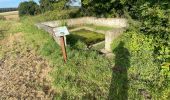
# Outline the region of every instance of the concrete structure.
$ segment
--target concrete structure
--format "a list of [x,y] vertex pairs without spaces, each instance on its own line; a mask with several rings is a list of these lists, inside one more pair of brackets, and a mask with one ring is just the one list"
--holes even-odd
[[[105,51],[110,52],[111,52],[111,44],[113,40],[123,33],[124,30],[125,32],[126,27],[128,27],[127,21],[126,19],[112,18],[102,18],[88,17],[84,17],[80,18],[70,19],[54,21],[39,23],[35,25],[39,28],[41,28],[45,30],[51,34],[59,45],[59,39],[54,35],[53,28],[61,26],[67,24],[65,25],[72,26],[80,26],[80,27],[75,29],[69,30],[71,32],[77,30],[84,29],[97,32],[98,33],[106,34],[105,35]],[[98,26],[105,26],[114,27],[113,30],[104,31],[98,30],[96,30],[92,28],[88,27],[84,27],[83,25],[87,25],[88,24],[92,24]]]

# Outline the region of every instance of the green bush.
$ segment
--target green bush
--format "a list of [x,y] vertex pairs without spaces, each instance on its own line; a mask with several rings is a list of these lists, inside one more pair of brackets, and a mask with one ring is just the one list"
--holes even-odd
[[40,11],[39,7],[36,2],[32,1],[28,1],[28,3],[26,0],[25,2],[21,2],[18,8],[19,12],[20,17],[21,16],[26,15],[35,15],[39,13]]
[[40,5],[40,8],[42,13],[47,12],[45,11],[50,11],[54,9],[53,6],[53,2],[54,4],[55,0],[41,0],[39,1]]
[[[165,91],[169,93],[170,93],[170,91],[166,90],[169,88],[169,84],[168,79],[164,77],[165,76],[160,73],[160,63],[155,60],[154,46],[153,41],[154,41],[154,37],[152,36],[147,37],[143,34],[137,31],[132,30],[125,33],[121,37],[114,41],[112,45],[113,49],[114,50],[119,44],[122,40],[125,44],[124,47],[125,49],[126,47],[130,54],[130,58],[129,63],[130,61],[130,68],[129,66],[128,71],[129,91],[129,99],[133,99],[135,95],[139,97],[140,92],[140,90],[143,90],[154,99],[161,98],[168,97],[168,95],[164,95],[165,93]],[[122,60],[127,58],[119,58],[121,65],[127,65],[127,63],[124,63]],[[164,100],[169,99],[167,98]],[[139,93],[139,94],[135,94],[138,93]]]

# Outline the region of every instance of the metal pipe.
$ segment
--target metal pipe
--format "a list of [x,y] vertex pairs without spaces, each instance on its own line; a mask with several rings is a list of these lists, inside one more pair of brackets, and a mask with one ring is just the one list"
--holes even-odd
[[66,49],[64,36],[60,36],[60,40],[61,46],[62,51],[65,64],[67,61],[67,54]]

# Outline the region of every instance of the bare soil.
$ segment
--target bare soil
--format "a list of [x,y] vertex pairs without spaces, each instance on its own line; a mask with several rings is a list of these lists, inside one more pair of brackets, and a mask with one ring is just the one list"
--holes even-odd
[[34,50],[22,41],[23,40],[22,33],[17,33],[13,35],[12,35],[7,38],[0,41],[1,52],[0,63],[0,100],[52,100],[54,97],[55,93],[50,84],[51,82],[50,78],[48,75],[51,69],[49,65],[46,60],[36,54]]

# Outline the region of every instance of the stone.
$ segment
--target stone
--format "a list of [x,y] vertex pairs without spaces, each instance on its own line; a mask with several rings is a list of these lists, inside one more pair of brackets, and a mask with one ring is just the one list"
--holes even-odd
[[[97,31],[98,33],[105,34],[105,50],[109,52],[111,52],[112,48],[111,50],[111,44],[115,38],[116,38],[122,34],[125,30],[126,27],[128,27],[127,20],[122,18],[103,18],[87,17],[83,17],[81,18],[67,19],[60,21],[61,20],[55,21],[45,22],[36,24],[37,27],[40,28],[44,29],[45,30],[51,34],[54,38],[56,42],[60,45],[60,43],[59,38],[54,35],[54,33],[53,28],[58,27],[62,25],[63,21],[69,26],[81,26],[89,24],[92,24],[98,26],[105,26],[114,27],[114,29],[112,30],[106,31],[102,31],[96,30],[86,27],[81,27],[78,29],[87,29],[92,31],[92,30],[96,32]],[[73,30],[68,30],[71,31]]]

